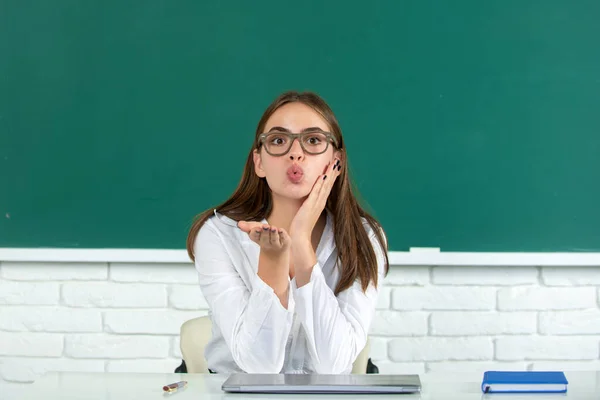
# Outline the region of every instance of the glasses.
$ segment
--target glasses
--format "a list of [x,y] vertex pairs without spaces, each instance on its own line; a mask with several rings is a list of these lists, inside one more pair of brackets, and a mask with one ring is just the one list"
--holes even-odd
[[259,135],[259,145],[263,145],[268,154],[275,156],[283,156],[289,152],[295,139],[298,139],[302,149],[306,154],[316,155],[324,153],[328,149],[330,141],[337,149],[337,141],[331,132],[313,132],[294,134],[296,133],[278,132],[270,132]]

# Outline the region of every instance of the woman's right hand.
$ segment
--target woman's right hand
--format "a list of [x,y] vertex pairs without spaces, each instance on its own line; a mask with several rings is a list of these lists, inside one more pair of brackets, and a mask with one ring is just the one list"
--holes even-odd
[[253,221],[239,221],[238,226],[242,231],[246,232],[251,240],[259,245],[263,254],[274,258],[285,255],[289,252],[291,241],[291,239],[287,232],[283,229]]
[[260,246],[259,264],[257,274],[262,280],[274,290],[284,308],[288,308],[288,296],[289,284],[288,280],[290,268],[290,256],[291,238],[284,229],[278,228],[257,222],[251,221],[240,221],[237,226],[243,231],[247,233],[251,240]]

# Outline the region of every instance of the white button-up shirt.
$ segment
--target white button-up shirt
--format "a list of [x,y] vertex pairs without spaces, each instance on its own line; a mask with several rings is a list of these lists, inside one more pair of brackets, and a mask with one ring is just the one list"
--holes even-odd
[[[314,373],[329,374],[350,373],[354,361],[365,345],[377,302],[378,290],[372,283],[364,293],[358,280],[352,286],[335,296],[334,290],[340,278],[340,269],[336,267],[337,255],[334,239],[332,216],[327,211],[327,222],[316,252],[317,262],[314,266],[309,282],[298,289],[294,278],[290,282],[288,309],[284,308],[273,290],[257,276],[260,246],[249,239],[248,234],[239,229],[235,221],[215,212],[200,229],[194,245],[195,259],[201,290],[209,306],[212,323],[212,338],[205,349],[205,357],[211,370],[221,373],[241,372],[256,373]],[[363,221],[375,250],[379,267],[378,282],[381,286],[385,274],[382,250],[371,227]]]

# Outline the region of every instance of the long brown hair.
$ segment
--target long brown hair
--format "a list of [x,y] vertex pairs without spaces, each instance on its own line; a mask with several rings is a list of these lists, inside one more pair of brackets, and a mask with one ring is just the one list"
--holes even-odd
[[333,214],[334,237],[341,269],[341,277],[335,289],[336,295],[351,286],[356,279],[360,279],[363,292],[371,282],[378,285],[378,268],[375,250],[361,219],[364,218],[373,229],[385,258],[385,270],[387,275],[389,263],[387,252],[387,244],[383,236],[380,224],[360,206],[354,194],[349,177],[345,149],[340,127],[332,110],[322,98],[315,93],[290,91],[282,94],[271,103],[264,113],[257,126],[254,142],[248,156],[240,183],[231,197],[219,206],[207,210],[197,216],[190,230],[187,240],[187,251],[190,258],[195,261],[193,250],[196,237],[200,229],[207,219],[212,216],[214,210],[236,221],[260,221],[270,215],[272,208],[272,197],[266,179],[257,177],[254,169],[253,150],[260,148],[259,136],[263,131],[270,116],[280,107],[290,102],[299,102],[312,108],[325,119],[336,139],[343,163],[341,174],[336,180],[326,204],[327,209]]

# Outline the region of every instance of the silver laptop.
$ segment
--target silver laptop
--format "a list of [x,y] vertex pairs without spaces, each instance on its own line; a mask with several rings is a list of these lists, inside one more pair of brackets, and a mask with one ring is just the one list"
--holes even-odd
[[256,374],[236,373],[229,376],[222,386],[222,390],[226,392],[253,393],[384,393],[420,393],[421,383],[418,375],[385,375],[377,374],[351,375],[283,374]]

